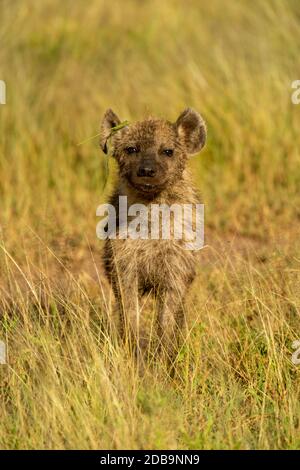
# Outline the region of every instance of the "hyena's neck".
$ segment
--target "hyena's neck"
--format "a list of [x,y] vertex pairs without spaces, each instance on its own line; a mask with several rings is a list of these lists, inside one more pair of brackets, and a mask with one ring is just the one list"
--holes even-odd
[[187,169],[183,173],[181,178],[152,198],[145,197],[129,186],[129,184],[122,178],[120,177],[117,191],[119,196],[127,196],[128,205],[139,203],[146,205],[155,203],[158,204],[166,204],[170,205],[176,203],[199,203],[199,196],[193,185],[191,175]]

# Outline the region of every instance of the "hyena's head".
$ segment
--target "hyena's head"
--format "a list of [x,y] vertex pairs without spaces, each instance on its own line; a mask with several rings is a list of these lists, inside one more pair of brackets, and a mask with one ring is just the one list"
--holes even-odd
[[205,144],[206,136],[206,127],[201,115],[188,107],[179,117],[175,123],[160,119],[151,118],[128,125],[112,133],[112,129],[120,124],[120,120],[112,110],[106,110],[101,126],[101,147],[106,154],[108,150],[108,140],[113,150],[113,155],[119,164],[120,175],[130,187],[145,197],[154,196],[180,179],[189,156],[199,152]]

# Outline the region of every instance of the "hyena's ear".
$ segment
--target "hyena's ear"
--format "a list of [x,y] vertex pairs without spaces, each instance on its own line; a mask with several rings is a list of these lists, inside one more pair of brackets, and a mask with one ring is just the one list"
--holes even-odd
[[101,124],[100,133],[100,145],[104,153],[107,153],[108,149],[107,148],[107,141],[111,134],[111,129],[116,126],[120,124],[121,122],[117,115],[110,109],[108,109],[105,113],[102,120]]
[[191,108],[186,108],[181,114],[178,118],[175,124],[177,131],[179,137],[183,139],[188,154],[192,155],[198,153],[203,147],[205,145],[207,132],[205,123],[201,115]]

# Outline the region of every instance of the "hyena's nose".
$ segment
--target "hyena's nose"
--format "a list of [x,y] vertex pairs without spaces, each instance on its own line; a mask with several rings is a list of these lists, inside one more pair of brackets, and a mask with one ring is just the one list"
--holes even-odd
[[153,168],[145,167],[140,167],[137,172],[137,176],[140,177],[154,177],[155,173],[156,173],[154,169]]

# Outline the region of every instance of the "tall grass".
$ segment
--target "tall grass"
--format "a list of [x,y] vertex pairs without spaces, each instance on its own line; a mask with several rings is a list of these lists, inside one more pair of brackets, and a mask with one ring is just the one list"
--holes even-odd
[[[291,363],[292,341],[300,337],[300,286],[299,225],[300,212],[299,129],[300,108],[291,103],[291,81],[299,79],[300,11],[297,0],[252,1],[224,2],[213,0],[209,2],[166,0],[116,2],[55,0],[2,1],[0,27],[0,78],[6,82],[7,104],[0,106],[0,338],[7,342],[8,364],[0,366],[0,448],[23,448],[299,448],[300,369]],[[95,140],[78,147],[77,143],[98,132],[100,118],[107,107],[111,107],[124,119],[135,120],[151,113],[174,120],[187,105],[200,111],[208,123],[208,143],[204,151],[190,162],[206,208],[206,243],[197,279],[187,303],[189,335],[177,358],[175,376],[171,377],[159,358],[152,359],[141,377],[128,352],[109,335],[107,322],[113,302],[99,263],[101,244],[96,238],[96,206],[105,200],[113,181],[103,193],[104,164]]]

